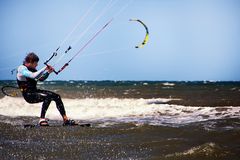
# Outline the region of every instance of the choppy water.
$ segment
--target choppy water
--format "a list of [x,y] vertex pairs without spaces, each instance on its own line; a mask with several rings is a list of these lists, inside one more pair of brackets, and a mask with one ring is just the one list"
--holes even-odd
[[[239,159],[240,147],[240,82],[168,82],[106,81],[53,81],[39,84],[40,89],[48,89],[58,93],[62,96],[68,116],[76,120],[82,122],[89,122],[93,124],[93,128],[72,128],[60,127],[61,123],[61,118],[56,108],[54,103],[51,103],[47,115],[51,124],[59,127],[24,129],[22,126],[27,123],[37,123],[41,108],[41,104],[28,104],[20,97],[11,98],[1,95],[0,102],[0,131],[1,136],[0,141],[0,151],[4,159],[26,159],[26,158],[43,159],[157,159]],[[15,81],[1,81],[0,86],[9,85],[14,85]],[[44,153],[39,155],[39,149]],[[48,149],[44,148],[48,144]]]

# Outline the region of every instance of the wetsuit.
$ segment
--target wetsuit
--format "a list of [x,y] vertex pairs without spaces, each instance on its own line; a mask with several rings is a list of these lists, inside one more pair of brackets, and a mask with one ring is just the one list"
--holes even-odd
[[42,81],[44,81],[49,75],[49,73],[48,72],[44,73],[45,69],[45,67],[38,71],[35,69],[29,68],[24,65],[22,65],[18,67],[17,74],[17,79],[18,85],[22,92],[22,94],[25,100],[29,103],[36,103],[43,102],[42,107],[41,114],[41,118],[45,118],[45,115],[48,108],[51,102],[51,101],[55,101],[57,108],[62,116],[66,115],[64,106],[62,101],[60,95],[50,91],[37,89],[36,84],[37,86],[37,80]]

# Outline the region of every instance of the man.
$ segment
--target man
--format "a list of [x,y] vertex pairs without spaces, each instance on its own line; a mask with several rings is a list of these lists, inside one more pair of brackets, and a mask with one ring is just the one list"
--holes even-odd
[[49,125],[47,120],[45,117],[46,112],[51,102],[51,101],[55,101],[57,108],[61,115],[63,119],[63,125],[76,125],[75,121],[73,120],[68,119],[66,115],[65,109],[62,101],[60,95],[50,91],[37,89],[36,84],[37,86],[37,81],[43,81],[48,78],[49,74],[54,70],[51,66],[44,67],[41,69],[37,71],[36,68],[38,64],[39,59],[37,55],[35,53],[31,52],[25,58],[23,65],[20,65],[17,70],[17,79],[18,85],[22,92],[22,94],[25,100],[29,103],[36,103],[43,102],[42,105],[41,113],[39,123],[40,126],[47,126]]

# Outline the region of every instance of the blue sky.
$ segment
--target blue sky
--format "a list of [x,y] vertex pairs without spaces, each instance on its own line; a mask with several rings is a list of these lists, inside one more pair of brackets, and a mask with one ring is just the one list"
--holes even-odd
[[[57,70],[68,60],[109,20],[114,16],[114,21],[84,50],[76,57],[64,71],[57,76],[53,74],[48,78],[51,80],[178,80],[176,81],[184,80],[188,81],[199,80],[240,80],[240,1],[236,0],[135,0],[131,1],[127,0],[90,0],[50,0],[20,0],[0,0],[0,40],[1,46],[0,55],[0,79],[15,79],[15,75],[11,75],[11,70],[21,64],[26,54],[31,51],[35,52],[40,56],[39,68],[43,67],[43,62],[50,57],[52,52],[62,43],[58,56],[50,62]],[[136,18],[141,20],[148,26],[150,34],[149,41],[144,48],[138,49],[133,47],[142,42],[145,35],[144,27],[136,22],[130,22],[129,18]],[[72,45],[73,49],[56,64],[58,59],[68,46]],[[78,27],[69,38],[65,41],[66,37],[81,19],[83,20]],[[114,4],[101,16],[99,16],[108,4]],[[88,15],[83,19],[90,7],[96,2],[96,4]],[[85,30],[92,24],[93,24],[89,30]]]

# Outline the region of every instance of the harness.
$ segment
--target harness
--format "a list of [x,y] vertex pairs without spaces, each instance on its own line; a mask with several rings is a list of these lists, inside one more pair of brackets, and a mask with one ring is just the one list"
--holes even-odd
[[[17,81],[19,88],[21,91],[22,92],[31,92],[37,90],[36,84],[37,86],[37,81],[35,79],[27,78],[26,76],[26,81],[19,81],[17,78]],[[27,67],[29,71],[34,72],[38,71],[37,70],[32,68]]]

